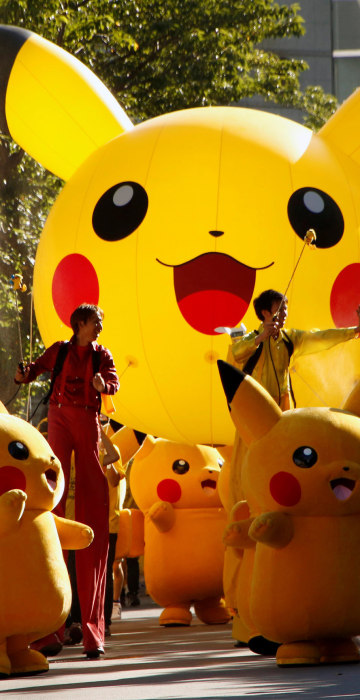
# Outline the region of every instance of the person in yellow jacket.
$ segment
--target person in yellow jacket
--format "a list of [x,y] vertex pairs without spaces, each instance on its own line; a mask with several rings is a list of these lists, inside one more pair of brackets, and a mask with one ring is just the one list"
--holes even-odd
[[289,371],[290,359],[295,359],[301,355],[309,354],[329,349],[338,344],[355,338],[360,331],[360,306],[356,309],[359,320],[359,326],[355,327],[308,331],[284,328],[287,315],[287,300],[283,294],[271,289],[263,292],[254,301],[254,308],[257,316],[262,323],[258,330],[247,333],[234,342],[230,348],[228,359],[230,363],[241,368],[244,372],[252,375],[270,394],[283,410],[291,408],[291,387]]
[[[288,299],[278,291],[270,289],[261,293],[253,302],[256,314],[261,322],[260,327],[233,340],[233,344],[229,348],[227,361],[253,377],[267,390],[283,411],[295,406],[295,400],[292,391],[289,367],[291,360],[303,355],[329,349],[338,344],[355,338],[360,332],[360,305],[356,310],[359,320],[359,325],[355,327],[305,331],[285,328]],[[245,448],[240,437],[236,434],[231,460],[228,510],[230,522],[234,516],[236,507],[243,499],[241,480],[241,472],[242,452]],[[276,645],[258,635],[255,629],[248,629],[236,614],[233,623],[233,635],[240,645],[245,642],[256,653],[272,655],[276,650]],[[225,555],[224,580],[224,589],[228,591],[232,599],[236,597],[236,580],[242,560],[231,547],[227,547]]]

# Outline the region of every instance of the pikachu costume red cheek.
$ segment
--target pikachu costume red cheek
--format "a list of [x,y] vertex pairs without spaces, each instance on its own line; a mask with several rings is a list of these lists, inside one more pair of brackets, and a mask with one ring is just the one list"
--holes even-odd
[[360,382],[345,403],[343,410],[327,408],[302,408],[282,412],[267,392],[254,380],[226,363],[219,362],[220,374],[234,423],[246,446],[242,456],[241,471],[243,493],[250,511],[246,536],[255,546],[250,566],[246,572],[246,584],[238,597],[241,615],[253,625],[263,637],[280,644],[277,654],[277,665],[305,665],[359,661],[359,653],[353,637],[360,633],[360,563],[358,555],[360,542]]
[[87,547],[91,543],[93,536],[92,530],[86,525],[57,517],[51,512],[60,500],[64,489],[64,479],[61,466],[44,437],[30,423],[0,411],[0,648],[0,677],[6,677],[12,674],[33,674],[48,670],[48,660],[40,653],[30,648],[31,642],[59,629],[67,617],[71,604],[71,589],[62,549],[79,549]]
[[271,479],[269,485],[270,492],[275,502],[282,506],[293,506],[297,504],[301,497],[301,486],[297,479],[293,475],[286,472],[277,472]]
[[134,459],[130,475],[130,486],[134,499],[144,516],[144,571],[147,590],[153,599],[164,608],[159,621],[161,625],[190,625],[192,617],[189,607],[194,606],[198,618],[209,625],[227,622],[230,616],[222,598],[223,593],[222,578],[224,555],[222,535],[225,526],[226,516],[220,501],[217,486],[222,461],[218,452],[213,448],[198,445],[190,446],[148,436]]

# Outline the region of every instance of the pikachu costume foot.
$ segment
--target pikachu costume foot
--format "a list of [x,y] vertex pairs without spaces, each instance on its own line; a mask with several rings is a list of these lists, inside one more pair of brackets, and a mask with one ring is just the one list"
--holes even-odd
[[192,615],[189,609],[189,606],[181,605],[177,605],[175,606],[169,606],[164,609],[160,616],[159,620],[159,624],[163,626],[190,626],[192,618]]
[[360,653],[358,647],[352,639],[333,639],[329,640],[322,640],[319,644],[321,651],[320,663],[324,664],[349,663],[358,663],[360,660]]
[[49,670],[49,664],[45,656],[39,652],[29,648],[20,650],[19,650],[9,655],[11,666],[11,675],[33,675],[45,672]]
[[231,615],[228,608],[227,608],[223,599],[213,598],[199,601],[194,604],[195,612],[200,621],[206,624],[212,625],[217,624],[226,624],[231,619]]
[[360,660],[360,653],[358,647],[352,639],[330,639],[328,640],[320,640],[316,642],[298,642],[287,644],[282,644],[279,648],[276,656],[277,666],[297,666],[349,663],[358,663]]
[[9,658],[6,652],[2,647],[0,650],[0,679],[8,678],[11,672],[11,663]]
[[277,665],[282,667],[287,666],[289,667],[294,666],[305,666],[320,665],[321,655],[320,647],[315,642],[307,641],[283,644],[277,649],[276,658]]

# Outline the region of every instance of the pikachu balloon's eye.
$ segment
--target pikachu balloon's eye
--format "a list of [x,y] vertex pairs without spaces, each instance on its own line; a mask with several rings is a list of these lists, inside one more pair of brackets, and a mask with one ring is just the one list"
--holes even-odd
[[8,446],[8,450],[11,456],[15,459],[20,460],[26,460],[29,456],[29,451],[27,446],[23,443],[19,441],[11,441]]
[[317,462],[318,456],[315,450],[308,446],[302,446],[297,448],[293,454],[293,460],[296,466],[303,468],[309,468],[313,466]]
[[327,194],[319,189],[307,187],[296,190],[291,196],[288,203],[288,216],[292,227],[298,236],[304,240],[306,232],[310,229],[314,229],[316,233],[316,248],[329,248],[337,244],[342,237],[344,229],[344,220],[340,209],[334,200]]
[[175,461],[174,462],[172,466],[173,471],[178,474],[184,474],[189,470],[190,466],[188,462],[183,459],[179,459]]
[[109,241],[117,241],[125,238],[136,230],[143,220],[146,214],[148,206],[148,197],[144,188],[136,182],[127,181],[115,185],[106,191],[98,201],[94,209],[92,220],[93,229],[98,236],[104,240]]

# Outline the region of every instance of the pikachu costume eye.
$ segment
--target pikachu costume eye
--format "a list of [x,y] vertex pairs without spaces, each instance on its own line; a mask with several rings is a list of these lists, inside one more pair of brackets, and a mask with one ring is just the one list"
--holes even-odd
[[293,460],[295,465],[301,468],[309,468],[313,466],[317,462],[318,458],[316,451],[312,448],[308,446],[301,446],[294,451],[293,456]]
[[26,460],[29,456],[29,451],[26,445],[19,441],[13,441],[9,443],[8,448],[9,453],[14,459],[21,460]]
[[311,228],[315,229],[316,233],[316,248],[329,248],[334,246],[341,240],[344,230],[344,220],[340,208],[332,198],[322,190],[315,188],[306,187],[296,190],[291,196],[288,203],[288,215],[291,225],[298,236],[304,240],[307,230]]
[[128,181],[117,184],[107,190],[99,199],[94,209],[92,221],[93,227],[95,232],[101,239],[109,241],[117,241],[127,237],[137,229],[145,217],[148,207],[148,197],[146,191],[142,186],[135,182]]
[[184,474],[189,471],[190,467],[189,463],[186,460],[182,459],[177,459],[179,460],[175,460],[172,466],[172,469],[175,473],[180,474]]

